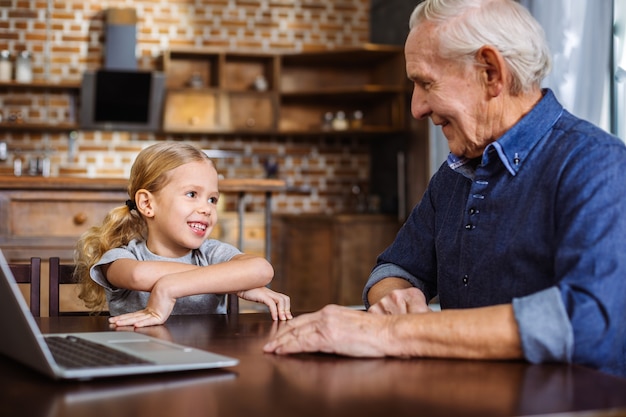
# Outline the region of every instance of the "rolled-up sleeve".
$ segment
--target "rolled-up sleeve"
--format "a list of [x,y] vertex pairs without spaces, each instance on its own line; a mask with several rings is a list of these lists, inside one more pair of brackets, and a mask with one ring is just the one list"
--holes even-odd
[[362,295],[365,308],[369,309],[370,305],[368,298],[368,292],[375,284],[388,277],[395,277],[405,279],[413,286],[423,291],[427,300],[430,299],[425,283],[402,268],[392,263],[384,263],[376,266],[372,271],[366,284]]
[[531,295],[513,299],[513,307],[516,320],[519,327],[522,346],[525,357],[530,363],[555,362],[571,362],[574,348],[574,339],[573,330],[559,291],[555,286]]

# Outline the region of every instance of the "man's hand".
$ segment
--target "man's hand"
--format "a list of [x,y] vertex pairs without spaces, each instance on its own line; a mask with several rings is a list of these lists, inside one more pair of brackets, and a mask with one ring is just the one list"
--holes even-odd
[[382,298],[375,304],[370,306],[368,312],[376,314],[398,314],[423,313],[431,311],[428,305],[424,294],[420,289],[413,287],[402,289],[397,289],[393,290],[388,294]]
[[390,316],[371,315],[361,311],[335,305],[329,305],[314,313],[305,314],[281,325],[276,334],[264,347],[264,351],[269,353],[284,354],[303,352],[324,352],[359,357],[384,357],[387,353],[385,349],[389,328],[388,321]]

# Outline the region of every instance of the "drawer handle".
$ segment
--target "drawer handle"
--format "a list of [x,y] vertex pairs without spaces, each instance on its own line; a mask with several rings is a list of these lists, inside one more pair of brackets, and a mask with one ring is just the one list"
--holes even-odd
[[87,215],[83,213],[79,213],[74,216],[73,220],[75,225],[80,225],[84,224],[87,220]]

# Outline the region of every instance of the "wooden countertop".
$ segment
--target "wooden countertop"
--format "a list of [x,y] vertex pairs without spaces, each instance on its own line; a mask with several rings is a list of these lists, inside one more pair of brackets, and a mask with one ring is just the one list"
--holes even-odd
[[[100,178],[68,177],[14,176],[0,176],[0,190],[67,190],[126,191],[127,183],[127,179],[121,178]],[[223,179],[219,181],[220,192],[276,192],[286,190],[286,184],[284,180],[275,179],[241,178],[234,178],[232,179]]]

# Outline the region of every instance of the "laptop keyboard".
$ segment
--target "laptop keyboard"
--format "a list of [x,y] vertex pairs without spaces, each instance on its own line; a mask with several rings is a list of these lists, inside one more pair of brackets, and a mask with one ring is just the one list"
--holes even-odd
[[114,349],[107,346],[73,336],[62,337],[60,336],[47,336],[45,340],[56,362],[61,366],[68,368],[81,368],[104,367],[116,365],[133,365],[150,364],[151,362],[146,360]]

